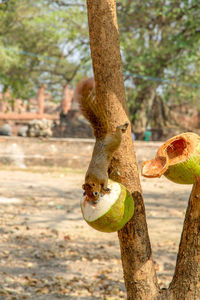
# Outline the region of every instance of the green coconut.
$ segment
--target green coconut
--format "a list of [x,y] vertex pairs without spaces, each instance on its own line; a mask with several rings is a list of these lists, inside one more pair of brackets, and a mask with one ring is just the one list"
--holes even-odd
[[187,132],[176,136],[168,140],[159,148],[157,153],[155,159],[150,160],[143,163],[142,168],[142,175],[146,177],[159,177],[163,175],[173,182],[183,184],[194,184],[198,180],[200,180],[200,137],[196,134],[191,132]]
[[81,208],[83,217],[88,224],[95,229],[99,231],[106,232],[114,232],[119,230],[130,220],[133,215],[134,209],[134,202],[132,197],[130,193],[122,184],[109,180],[108,186],[111,191],[100,197],[97,203],[88,200],[87,196],[83,196],[81,200]]

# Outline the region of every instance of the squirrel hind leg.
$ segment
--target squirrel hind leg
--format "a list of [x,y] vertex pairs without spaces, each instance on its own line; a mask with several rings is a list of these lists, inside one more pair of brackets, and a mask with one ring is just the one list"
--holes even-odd
[[117,126],[116,129],[116,130],[113,134],[109,134],[107,135],[105,140],[104,141],[106,148],[106,149],[108,156],[108,160],[110,160],[113,154],[117,149],[120,145],[122,138],[122,133],[125,133],[127,128],[129,124],[127,121],[125,124]]
[[129,124],[127,121],[125,124],[117,126],[117,129],[120,129],[122,133],[125,133]]

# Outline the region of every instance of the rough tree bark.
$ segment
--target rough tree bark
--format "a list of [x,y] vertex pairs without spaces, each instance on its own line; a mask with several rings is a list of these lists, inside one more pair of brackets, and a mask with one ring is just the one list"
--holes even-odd
[[[129,133],[124,136],[123,142],[120,148],[115,155],[111,165],[111,173],[110,177],[115,180],[123,183],[130,191],[135,199],[135,211],[134,216],[130,222],[119,232],[119,237],[121,248],[122,262],[124,270],[124,276],[129,300],[134,296],[134,299],[151,299],[150,297],[156,295],[157,289],[157,283],[156,279],[146,221],[144,204],[142,197],[138,171],[136,163],[131,134],[129,128]],[[116,14],[116,6],[114,0],[87,0],[88,12],[88,17],[91,51],[96,88],[96,93],[97,101],[102,101],[107,113],[111,130],[115,129],[117,125],[122,124],[127,121],[126,106],[121,59],[118,36],[118,30]]]
[[182,299],[191,300],[200,300],[200,184],[198,181],[193,187],[191,195],[189,200],[188,207],[186,213],[182,235],[180,244],[174,276],[169,288],[171,299],[176,300]]
[[[131,134],[129,126],[129,131],[124,135],[122,144],[112,160],[110,168],[110,177],[114,180],[120,182],[126,186],[132,194],[135,201],[135,209],[134,216],[118,234],[121,250],[121,255],[124,274],[124,278],[127,291],[127,298],[130,300],[139,300],[171,299],[182,300],[186,299],[195,300],[200,299],[199,288],[199,257],[200,239],[199,230],[200,226],[199,209],[197,213],[197,204],[194,199],[198,198],[200,188],[197,184],[193,190],[189,205],[182,237],[175,275],[169,290],[160,290],[158,286],[154,265],[146,221],[145,210],[141,189]],[[118,31],[115,0],[87,0],[89,30],[91,53],[95,80],[96,94],[97,102],[102,102],[106,111],[111,130],[115,129],[116,125],[123,124],[128,118],[127,113],[122,70],[120,50],[118,36]],[[185,284],[188,279],[189,283]]]

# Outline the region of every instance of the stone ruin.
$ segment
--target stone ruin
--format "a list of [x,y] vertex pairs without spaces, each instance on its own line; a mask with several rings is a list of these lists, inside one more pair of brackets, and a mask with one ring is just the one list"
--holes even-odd
[[52,129],[51,131],[52,124],[51,120],[43,119],[41,120],[33,120],[29,122],[27,130],[27,136],[30,137],[51,137],[52,135]]

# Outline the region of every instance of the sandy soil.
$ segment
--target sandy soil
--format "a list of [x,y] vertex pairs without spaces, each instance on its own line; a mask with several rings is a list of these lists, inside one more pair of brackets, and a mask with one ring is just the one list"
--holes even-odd
[[[0,172],[0,241],[0,299],[33,299],[42,300],[69,299],[73,300],[120,299],[125,299],[125,292],[118,239],[116,233],[110,234],[103,234],[92,229],[83,221],[79,204],[82,192],[81,187],[84,176],[83,171],[78,172],[70,170],[50,168],[16,169],[4,167]],[[158,179],[142,179],[142,184],[146,207],[149,230],[159,282],[164,287],[168,285],[173,274],[178,246],[186,207],[191,187],[173,184],[164,178]]]

